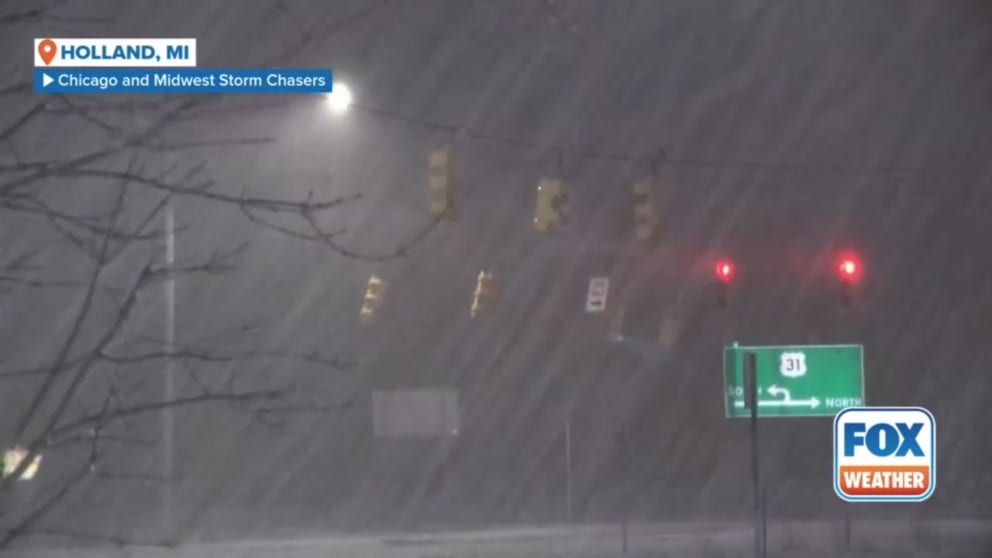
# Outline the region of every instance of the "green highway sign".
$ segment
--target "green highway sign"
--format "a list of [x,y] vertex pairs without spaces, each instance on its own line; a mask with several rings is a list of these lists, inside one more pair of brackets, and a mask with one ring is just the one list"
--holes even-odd
[[736,345],[724,348],[725,415],[730,418],[749,418],[751,411],[747,404],[743,371],[744,353],[749,352],[755,353],[759,417],[833,416],[843,408],[865,405],[863,363],[863,347],[859,345],[805,345],[750,347]]

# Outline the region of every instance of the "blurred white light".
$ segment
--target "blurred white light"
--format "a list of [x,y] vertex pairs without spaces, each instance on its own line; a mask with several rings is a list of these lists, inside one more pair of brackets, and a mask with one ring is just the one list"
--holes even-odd
[[[28,450],[22,447],[16,447],[5,452],[2,457],[3,467],[3,477],[9,477],[18,469],[21,463],[29,454]],[[33,460],[25,469],[20,476],[19,480],[26,481],[33,479],[37,472],[41,462],[41,454],[34,456]]]
[[346,84],[340,83],[335,83],[332,88],[331,92],[327,94],[326,98],[329,108],[336,113],[343,113],[347,111],[352,103],[353,97],[350,89]]

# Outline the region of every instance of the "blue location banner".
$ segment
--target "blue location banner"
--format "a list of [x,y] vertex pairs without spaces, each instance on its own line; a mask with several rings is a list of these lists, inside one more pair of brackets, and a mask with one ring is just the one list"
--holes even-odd
[[40,94],[77,94],[81,95],[118,94],[303,94],[327,93],[332,90],[332,71],[328,69],[221,69],[199,68],[45,68],[34,70],[34,92]]

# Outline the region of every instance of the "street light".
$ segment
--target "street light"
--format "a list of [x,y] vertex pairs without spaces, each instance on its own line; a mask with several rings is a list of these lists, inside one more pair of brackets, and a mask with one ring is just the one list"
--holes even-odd
[[348,111],[353,101],[353,96],[351,90],[346,84],[340,83],[335,83],[332,87],[332,91],[326,95],[327,104],[331,111],[338,114],[342,114]]

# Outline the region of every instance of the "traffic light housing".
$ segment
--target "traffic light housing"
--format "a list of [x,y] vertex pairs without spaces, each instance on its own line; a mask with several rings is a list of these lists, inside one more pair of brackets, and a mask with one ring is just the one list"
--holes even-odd
[[632,187],[633,199],[633,216],[635,239],[646,242],[653,238],[667,208],[667,192],[661,182],[653,179],[645,179],[635,182]]
[[376,315],[377,311],[381,308],[385,294],[386,284],[380,277],[372,274],[369,279],[361,307],[360,314],[360,318],[362,322],[367,323],[373,321]]
[[496,297],[495,284],[494,278],[492,272],[483,270],[479,273],[471,307],[470,314],[473,318],[489,311],[493,304]]
[[718,306],[726,306],[729,302],[731,286],[735,275],[736,270],[733,262],[728,259],[719,259],[714,266],[714,273],[717,280],[719,290],[718,295]]
[[452,197],[451,149],[437,149],[431,151],[429,155],[429,186],[430,198],[429,202],[430,212],[433,216],[439,218],[451,215]]
[[533,223],[536,230],[540,232],[547,232],[562,225],[564,221],[564,212],[568,199],[568,195],[560,180],[550,179],[542,179],[537,186],[536,204]]
[[850,306],[853,304],[857,288],[861,280],[863,267],[859,258],[855,255],[851,253],[844,253],[838,257],[836,264],[836,270],[838,278],[841,284],[843,301],[845,306]]

